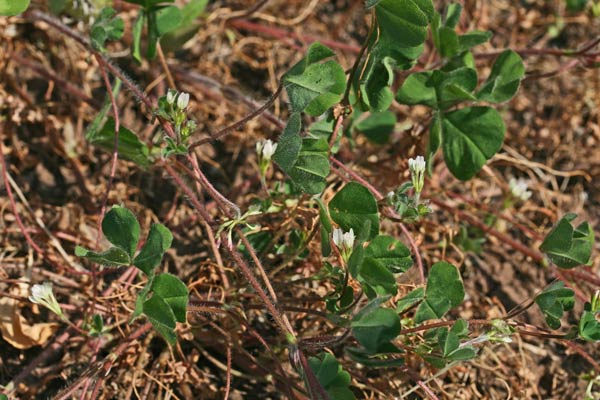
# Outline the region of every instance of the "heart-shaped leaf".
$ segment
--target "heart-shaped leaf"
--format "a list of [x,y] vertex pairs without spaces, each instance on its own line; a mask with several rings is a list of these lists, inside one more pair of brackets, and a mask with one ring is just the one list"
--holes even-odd
[[467,107],[443,115],[441,119],[441,127],[442,145],[446,164],[453,175],[462,180],[467,180],[471,178],[482,168],[486,161],[495,155],[500,149],[504,140],[505,126],[499,113],[494,109],[487,107]]

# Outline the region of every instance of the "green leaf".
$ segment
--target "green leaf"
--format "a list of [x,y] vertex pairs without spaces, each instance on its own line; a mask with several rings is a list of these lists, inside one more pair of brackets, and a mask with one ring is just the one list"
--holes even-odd
[[141,63],[142,59],[141,54],[141,38],[144,25],[146,18],[146,14],[143,9],[140,9],[137,17],[134,23],[132,30],[133,41],[132,42],[132,55],[137,62]]
[[571,223],[576,217],[576,214],[566,214],[546,237],[540,248],[543,252],[547,254],[548,258],[559,267],[567,269],[582,265],[591,265],[591,255],[594,242],[594,232],[590,225],[586,222],[581,223],[576,229]]
[[535,299],[535,302],[542,312],[548,325],[553,329],[558,329],[561,325],[560,319],[562,318],[564,312],[573,309],[575,301],[573,289],[565,288],[563,281],[558,281],[546,287]]
[[457,54],[460,50],[459,38],[454,29],[446,26],[441,26],[438,30],[439,39],[437,48],[440,53],[443,57],[448,58],[452,57]]
[[107,250],[103,252],[98,253],[84,248],[76,245],[75,251],[75,255],[79,257],[83,257],[88,259],[93,262],[106,266],[127,266],[131,264],[131,260],[128,254],[122,248],[112,247]]
[[108,40],[117,40],[121,38],[124,32],[124,23],[121,18],[115,17],[116,11],[112,8],[108,7],[102,9],[99,16],[90,29],[90,35],[92,47],[96,50],[101,52],[105,50],[104,43]]
[[23,12],[28,8],[30,1],[28,0],[0,0],[0,15],[5,16],[12,16],[17,15]]
[[506,50],[497,58],[492,68],[490,75],[479,91],[477,96],[480,100],[498,103],[510,100],[516,93],[525,74],[525,67],[519,55],[515,52],[511,50]]
[[394,130],[396,123],[396,117],[394,113],[390,111],[386,111],[378,113],[371,113],[371,114],[354,125],[355,129],[363,134],[371,141],[377,144],[385,144]]
[[166,301],[159,296],[153,296],[143,303],[143,312],[147,317],[154,327],[168,343],[172,345],[176,343],[176,336],[174,331],[176,326],[176,319],[172,309]]
[[102,222],[102,231],[109,242],[125,251],[132,258],[136,249],[140,233],[140,226],[134,214],[126,208],[118,206],[113,206],[106,214]]
[[326,178],[329,174],[330,168],[328,153],[329,148],[326,140],[322,138],[321,139],[303,138],[302,145],[298,157],[293,167],[287,172],[291,179],[305,192],[309,194],[319,194],[325,189],[326,183]]
[[583,312],[578,326],[578,330],[579,336],[585,340],[595,342],[600,341],[600,323],[596,318],[596,313],[589,311],[589,303],[586,303],[586,308]]
[[201,23],[195,21],[204,11],[209,0],[192,0],[184,5],[181,10],[182,18],[180,25],[177,29],[164,35],[160,41],[162,48],[165,52],[179,50],[188,41],[193,38],[198,31],[201,25]]
[[463,181],[471,178],[482,168],[486,161],[495,155],[500,149],[504,140],[505,126],[499,113],[494,109],[487,107],[466,107],[443,115],[441,123],[442,127],[442,143],[445,161],[452,174]]
[[364,348],[373,353],[379,352],[383,348],[399,335],[401,326],[399,317],[393,310],[385,308],[378,308],[371,312],[354,319],[351,324],[353,335]]
[[[120,125],[119,131],[118,146],[118,151],[119,157],[134,162],[142,167],[148,167],[151,163],[148,147],[130,130]],[[103,127],[93,135],[88,137],[90,143],[112,152],[114,150],[115,122],[112,117],[107,117],[107,121]]]
[[395,0],[381,0],[375,7],[376,16],[380,29],[388,35],[396,38],[401,42],[403,47],[411,47],[420,45],[425,41],[427,34],[428,16],[421,7],[425,6],[429,8],[431,1]]
[[446,262],[437,262],[432,267],[429,275],[425,292],[425,298],[418,308],[415,317],[415,322],[420,323],[430,319],[439,319],[448,311],[452,308],[458,306],[462,301],[464,297],[464,287],[459,273],[456,267]]
[[156,26],[159,37],[164,35],[169,32],[173,31],[178,28],[181,24],[183,17],[181,10],[175,6],[168,6],[166,7],[162,7],[156,10]]
[[464,361],[472,359],[476,357],[477,353],[476,349],[472,346],[467,346],[457,349],[449,354],[448,354],[447,358],[452,361]]
[[169,229],[161,224],[152,224],[147,240],[140,252],[133,261],[133,264],[141,270],[147,275],[150,275],[155,268],[159,265],[166,251],[171,245],[173,237]]
[[273,159],[285,173],[286,172],[290,171],[298,158],[300,150],[302,146],[302,138],[300,134],[302,128],[301,113],[292,113],[289,118],[286,126],[278,142],[278,145],[275,154],[273,155]]
[[351,380],[350,374],[342,369],[342,367],[337,361],[334,356],[326,352],[324,352],[314,357],[310,357],[308,361],[311,368],[315,374],[319,382],[327,392],[331,399],[350,400],[356,399],[353,393],[349,388]]
[[396,310],[397,314],[402,314],[414,306],[422,301],[425,297],[425,288],[416,288],[410,292],[405,296],[399,300],[398,299]]
[[446,109],[462,101],[471,101],[477,99],[471,93],[475,88],[477,84],[477,74],[475,69],[463,67],[447,72],[439,70],[416,73],[412,74],[407,78],[398,92],[396,98],[400,103],[412,105],[415,104],[423,104],[433,108]]
[[330,168],[328,156],[328,143],[324,138],[314,139],[310,137],[303,138],[299,135],[302,127],[300,113],[292,113],[282,135],[281,136],[275,153],[273,159],[286,174],[305,192],[312,194],[317,194],[323,191],[326,185],[325,178],[328,176]]
[[162,298],[172,311],[176,321],[184,323],[186,320],[186,311],[188,300],[188,291],[186,285],[178,278],[173,275],[166,273],[162,273],[154,278],[151,289],[153,293],[152,298],[157,297]]
[[588,0],[566,0],[566,2],[567,10],[573,12],[579,12],[584,10],[587,4]]
[[355,182],[350,182],[339,191],[329,203],[329,211],[332,218],[346,233],[352,228],[356,234],[360,234],[366,220],[370,220],[370,232],[367,239],[373,239],[379,232],[379,216],[377,203],[374,197],[368,189],[360,184]]
[[397,291],[397,287],[395,278],[392,272],[384,265],[373,258],[365,257],[359,270],[358,279],[361,283],[365,283],[370,287],[371,291],[366,291],[369,298],[375,297],[369,294],[372,293],[378,296],[391,295],[395,295]]
[[447,7],[445,14],[444,26],[453,29],[457,26],[462,12],[462,5],[458,3],[450,3]]
[[464,52],[476,46],[487,42],[493,36],[491,32],[487,31],[471,31],[459,36],[458,38],[459,44],[459,48],[460,52]]
[[310,115],[315,116],[321,115],[332,106],[340,101],[346,87],[345,71],[336,61],[319,62],[336,54],[329,49],[317,42],[312,44],[308,51],[307,56],[288,71],[282,79],[290,100],[291,112],[305,112]]
[[399,241],[392,237],[387,235],[377,235],[367,247],[365,251],[365,257],[374,259],[393,273],[402,273],[407,271],[413,264],[409,249]]

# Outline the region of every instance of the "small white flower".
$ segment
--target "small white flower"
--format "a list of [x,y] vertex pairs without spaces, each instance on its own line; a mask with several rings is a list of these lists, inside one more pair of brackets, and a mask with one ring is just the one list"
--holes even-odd
[[342,229],[336,227],[333,232],[333,241],[336,246],[340,251],[340,253],[344,261],[347,262],[349,258],[352,253],[355,239],[355,235],[352,228],[348,232],[344,233]]
[[28,299],[33,303],[42,305],[48,308],[49,310],[62,317],[63,315],[62,310],[55,297],[52,290],[52,284],[49,282],[45,282],[42,284],[36,284],[31,287],[31,295]]
[[424,182],[424,174],[426,166],[425,160],[423,156],[417,156],[415,159],[410,158],[408,162],[409,166],[409,169],[411,176],[412,183],[416,194],[420,194],[423,188]]
[[342,229],[338,228],[335,228],[333,232],[333,241],[336,246],[341,247],[341,246],[343,242],[344,233],[343,233]]
[[520,199],[524,201],[528,200],[532,196],[532,192],[527,190],[528,188],[528,184],[526,180],[522,178],[516,179],[512,177],[509,181],[509,187],[512,194],[515,198]]
[[166,97],[167,103],[171,105],[175,103],[176,96],[177,92],[175,90],[169,89]]
[[177,107],[181,110],[183,110],[188,106],[190,97],[191,96],[187,93],[183,92],[179,94],[177,101]]
[[269,139],[265,141],[263,146],[262,147],[262,157],[266,160],[270,160],[277,148],[277,143],[274,143]]
[[350,231],[343,234],[343,241],[342,239],[343,246],[349,249],[352,249],[354,244],[355,238],[355,236],[352,228],[351,227]]

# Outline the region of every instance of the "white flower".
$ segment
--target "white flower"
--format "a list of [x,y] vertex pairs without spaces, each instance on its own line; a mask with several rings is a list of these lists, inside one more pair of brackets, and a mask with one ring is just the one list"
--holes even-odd
[[411,176],[412,183],[416,194],[420,194],[422,190],[424,183],[424,174],[426,166],[425,160],[423,156],[417,156],[415,159],[410,158],[408,162],[409,166],[409,169]]
[[176,96],[177,92],[175,90],[169,89],[166,97],[167,103],[171,105],[175,103]]
[[352,249],[354,244],[355,238],[355,236],[352,228],[351,227],[350,231],[343,234],[343,241],[342,239],[343,246],[349,249]]
[[181,110],[183,110],[188,106],[190,97],[191,96],[187,93],[183,92],[179,94],[177,101],[177,107]]
[[411,172],[421,173],[425,171],[426,163],[423,156],[417,156],[416,159],[409,158],[409,168]]
[[42,305],[48,308],[49,310],[62,317],[63,313],[53,293],[52,288],[52,284],[49,282],[45,282],[42,284],[36,284],[31,287],[31,295],[28,299],[33,303]]
[[277,148],[277,143],[274,143],[270,140],[268,139],[263,143],[262,148],[262,157],[266,160],[270,160]]
[[342,229],[338,228],[335,228],[333,232],[333,241],[336,246],[341,247],[343,240],[344,233],[343,233]]
[[509,187],[512,194],[515,198],[520,199],[524,201],[528,200],[532,196],[532,192],[528,191],[528,184],[526,180],[522,178],[516,179],[512,177],[509,181]]
[[336,228],[333,232],[333,242],[338,248],[343,259],[347,262],[349,258],[352,253],[355,239],[355,235],[352,228],[348,232],[344,233],[341,228]]

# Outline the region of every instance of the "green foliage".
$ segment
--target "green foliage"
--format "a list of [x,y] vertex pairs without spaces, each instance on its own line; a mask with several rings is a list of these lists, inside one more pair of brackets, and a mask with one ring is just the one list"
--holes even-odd
[[332,219],[346,232],[351,229],[360,234],[367,219],[370,223],[370,229],[367,238],[370,239],[374,238],[379,232],[379,216],[377,203],[374,197],[368,189],[360,184],[355,182],[350,182],[339,191],[329,203],[329,211]]
[[489,102],[498,103],[510,100],[516,93],[525,74],[525,68],[519,55],[515,52],[511,50],[506,50],[497,58],[492,68],[490,75],[479,90],[477,94],[478,99]]
[[329,353],[323,352],[316,356],[309,358],[309,366],[315,374],[319,382],[326,391],[331,399],[348,400],[352,400],[357,399],[349,388],[351,382],[351,378],[349,373],[343,370],[342,366],[337,361],[334,356]]
[[562,318],[564,312],[573,309],[575,302],[573,289],[565,288],[563,281],[558,281],[546,287],[535,299],[535,302],[542,312],[546,320],[546,323],[553,329],[558,329],[561,325],[560,318]]
[[591,254],[594,242],[594,233],[591,226],[587,222],[583,222],[575,228],[571,223],[578,215],[570,213],[564,216],[546,237],[540,248],[548,257],[551,261],[561,268],[569,269],[581,265],[590,265],[591,261]]
[[398,314],[402,314],[406,312],[410,309],[422,302],[425,297],[425,288],[416,288],[410,292],[402,298],[397,302],[396,311]]
[[12,16],[17,15],[25,11],[29,6],[30,0],[0,0],[0,15],[5,16]]
[[290,99],[290,106],[293,113],[304,112],[315,117],[324,113],[332,106],[340,101],[346,87],[345,73],[342,67],[334,60],[323,61],[336,55],[333,51],[319,43],[315,42],[310,47],[306,56],[291,68],[282,78],[283,83]]
[[181,48],[188,41],[194,37],[201,25],[201,24],[195,21],[204,11],[208,3],[208,0],[192,0],[184,5],[181,10],[182,19],[178,27],[171,31],[164,34],[160,40],[161,45],[164,51],[173,51]]
[[371,142],[378,144],[385,144],[394,130],[396,123],[396,117],[394,113],[390,111],[383,111],[385,112],[371,113],[365,118],[361,119],[357,123],[353,125],[353,128],[366,136]]
[[462,281],[459,273],[456,267],[446,262],[437,262],[431,268],[428,278],[424,298],[417,309],[414,322],[419,323],[432,319],[439,319],[448,311],[452,308],[457,306],[462,302],[465,293]]
[[360,69],[361,75],[356,77],[355,85],[357,89],[361,105],[366,109],[375,112],[382,112],[388,109],[393,100],[393,94],[390,88],[394,78],[394,69],[409,69],[421,53],[427,34],[427,26],[434,13],[433,5],[430,0],[383,0],[367,2],[367,8],[373,8],[376,18],[369,37],[368,46],[369,56],[364,61]]
[[467,180],[473,177],[490,158],[500,149],[504,139],[505,126],[499,113],[491,108],[479,106],[468,106],[457,110],[447,111],[460,103],[483,101],[498,103],[511,99],[516,93],[524,76],[525,68],[518,54],[510,50],[503,52],[497,59],[488,78],[476,93],[478,78],[469,49],[488,40],[491,34],[484,32],[470,32],[464,35],[457,35],[455,29],[462,7],[457,4],[451,4],[448,8],[444,20],[437,12],[432,20],[431,26],[433,41],[440,54],[447,59],[445,65],[437,70],[413,73],[406,78],[396,95],[397,102],[410,105],[421,104],[433,109],[433,117],[430,127],[430,134],[427,152],[428,161],[442,146],[445,161],[453,175],[462,180]]
[[[114,150],[115,132],[115,122],[113,118],[106,115],[110,107],[110,103],[106,103],[86,132],[85,136],[89,143],[111,152]],[[120,158],[132,161],[142,167],[148,167],[152,161],[148,147],[130,130],[120,125],[119,129],[118,146],[118,154]]]
[[163,4],[165,3],[173,3],[174,0],[126,0],[129,2],[142,6],[139,11],[136,20],[132,29],[133,41],[132,54],[135,60],[141,63],[141,43],[143,28],[147,26],[147,39],[146,58],[152,59],[156,56],[157,42],[163,36],[179,28],[184,19],[183,15],[180,9],[175,6]]
[[365,259],[372,259],[394,273],[402,273],[407,271],[413,264],[409,249],[399,241],[392,237],[387,235],[378,235],[371,241],[365,250]]
[[170,248],[173,238],[171,232],[163,224],[152,224],[147,240],[143,247],[133,261],[134,265],[147,275],[150,275],[155,268],[159,265],[162,258],[167,249]]
[[455,322],[451,329],[441,329],[438,334],[438,345],[441,351],[442,358],[448,362],[453,361],[462,361],[471,359],[476,356],[476,349],[470,345],[460,345],[460,339],[467,337],[468,331],[468,323],[464,320],[460,319]]
[[566,0],[567,11],[568,10],[574,12],[579,12],[584,10],[588,2],[588,0]]
[[134,265],[149,277],[145,287],[140,292],[136,301],[136,307],[132,318],[138,317],[143,311],[155,328],[165,339],[169,344],[175,344],[176,338],[174,330],[177,322],[185,322],[188,297],[187,287],[180,279],[167,273],[155,275],[155,270],[161,262],[166,250],[170,247],[172,240],[172,234],[164,225],[158,224],[152,225],[146,242],[136,257],[134,255],[139,241],[140,231],[140,226],[134,214],[124,207],[114,206],[105,216],[102,222],[102,230],[105,237],[114,246],[101,253],[97,253],[77,246],[75,250],[75,254],[106,266],[123,266]]
[[289,118],[288,123],[281,136],[275,153],[273,159],[285,173],[287,173],[295,184],[299,186],[304,192],[311,194],[317,194],[323,191],[326,183],[325,179],[329,173],[330,167],[328,157],[328,142],[323,138],[317,139],[310,137],[301,138],[300,133],[302,128],[301,117],[300,113],[294,113]]
[[499,113],[494,109],[487,107],[466,107],[461,109],[444,114],[441,118],[441,126],[442,146],[446,164],[453,175],[462,180],[467,180],[471,178],[479,171],[486,161],[495,155],[501,148],[504,138],[505,126]]
[[107,40],[118,40],[123,36],[124,30],[124,23],[121,18],[115,17],[116,11],[112,8],[108,7],[103,9],[102,9],[98,18],[90,28],[90,32],[91,44],[94,49],[101,52],[105,51],[104,45]]
[[370,309],[365,308],[362,312],[356,315],[351,324],[353,334],[357,341],[368,351],[372,353],[386,352],[395,347],[389,342],[396,338],[400,332],[400,319],[393,309],[381,308]]
[[468,32],[463,35],[458,35],[455,30],[459,20],[462,10],[462,6],[456,2],[448,5],[444,19],[440,14],[436,13],[432,19],[431,26],[432,38],[434,45],[442,57],[448,58],[461,57],[473,47],[488,41],[492,36],[490,32],[476,31]]
[[578,329],[579,336],[585,340],[597,342],[600,341],[600,322],[598,322],[597,317],[598,312],[591,312],[589,309],[589,303],[586,303],[586,308],[583,312],[580,319]]

